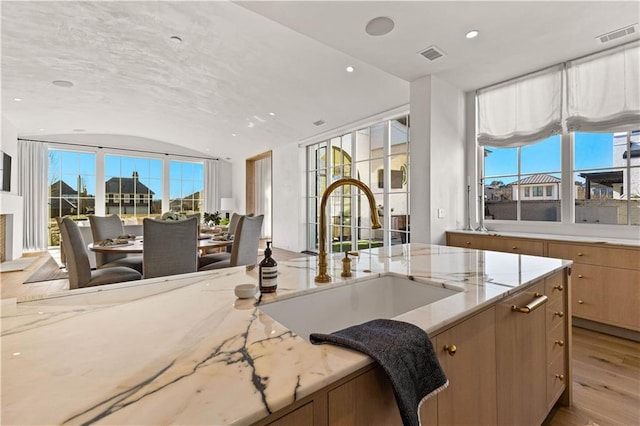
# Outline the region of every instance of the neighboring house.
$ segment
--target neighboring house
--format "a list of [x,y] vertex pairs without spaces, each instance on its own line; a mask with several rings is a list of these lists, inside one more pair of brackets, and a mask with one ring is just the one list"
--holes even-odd
[[79,195],[77,190],[73,189],[72,187],[62,180],[58,180],[50,185],[49,191],[50,217],[61,217],[66,215],[91,214],[95,212],[95,197],[85,192]]
[[179,212],[194,212],[202,210],[201,205],[201,192],[199,191],[181,198],[177,198],[170,201],[170,211]]
[[512,199],[515,200],[529,201],[550,200],[560,200],[560,186],[561,180],[553,176],[545,174],[536,174],[517,181],[512,184]]
[[106,214],[151,214],[154,192],[144,184],[140,182],[137,171],[134,171],[131,178],[119,177],[111,177],[105,184],[105,193],[106,199],[105,208]]

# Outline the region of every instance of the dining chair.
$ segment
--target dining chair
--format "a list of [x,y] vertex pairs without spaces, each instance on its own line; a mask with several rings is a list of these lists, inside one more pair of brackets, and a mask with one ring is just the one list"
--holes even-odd
[[143,260],[143,270],[144,278],[151,278],[192,272],[196,272],[198,267],[197,232],[198,219],[194,217],[188,219],[173,221],[158,220],[149,218],[143,219],[143,239],[144,243]]
[[[120,218],[117,214],[106,216],[88,215],[93,239],[94,243],[102,241],[106,239],[114,239],[125,234],[124,227]],[[142,274],[143,271],[143,260],[141,255],[130,255],[119,253],[95,253],[96,261],[96,267],[100,269],[117,266],[124,266],[135,269]]]
[[200,257],[199,262],[200,266],[199,271],[204,271],[244,265],[257,265],[258,249],[264,215],[260,215],[254,217],[242,216],[238,221],[232,246],[231,253],[220,253],[210,254]]
[[128,281],[138,280],[142,277],[141,273],[134,269],[122,266],[117,266],[101,269],[91,270],[90,262],[83,238],[78,225],[70,218],[66,217],[61,220],[60,232],[61,230],[62,242],[66,256],[66,264],[69,276],[70,289],[74,289]]

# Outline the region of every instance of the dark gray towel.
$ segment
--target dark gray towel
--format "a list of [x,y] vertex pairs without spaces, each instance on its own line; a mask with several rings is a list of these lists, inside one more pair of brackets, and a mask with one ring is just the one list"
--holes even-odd
[[328,334],[312,333],[309,340],[314,344],[328,343],[357,350],[370,356],[383,368],[392,383],[395,396],[404,425],[419,426],[419,404],[448,386],[448,381],[440,366],[429,337],[425,331],[410,323],[386,319],[376,319],[371,321]]

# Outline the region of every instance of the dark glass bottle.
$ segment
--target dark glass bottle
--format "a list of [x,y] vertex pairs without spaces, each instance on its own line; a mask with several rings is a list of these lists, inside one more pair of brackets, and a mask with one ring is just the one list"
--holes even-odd
[[259,263],[259,288],[261,293],[268,293],[275,292],[277,288],[277,262],[271,257],[272,251],[270,247],[271,243],[269,240],[267,243],[267,247],[264,252],[265,258]]

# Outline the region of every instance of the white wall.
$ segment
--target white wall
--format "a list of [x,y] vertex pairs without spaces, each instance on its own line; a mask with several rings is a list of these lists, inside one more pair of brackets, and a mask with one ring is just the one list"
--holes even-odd
[[277,148],[272,151],[272,156],[273,231],[273,245],[278,248],[298,252],[305,249],[305,219],[306,211],[304,205],[305,173],[304,150],[299,148],[296,142],[288,145]]
[[7,214],[6,233],[7,246],[6,249],[6,260],[13,260],[22,256],[23,246],[23,234],[24,212],[23,201],[22,197],[17,195],[17,178],[18,174],[17,153],[17,132],[15,126],[2,115],[2,127],[0,145],[2,150],[12,157],[11,188],[11,193],[0,192],[0,214]]
[[[411,83],[411,140],[410,144],[411,178],[411,241],[439,244],[445,244],[445,230],[450,229],[463,228],[465,221],[466,176],[464,171],[465,157],[465,104],[463,92],[440,79],[432,76],[426,76]],[[445,217],[437,217],[440,209]]]

